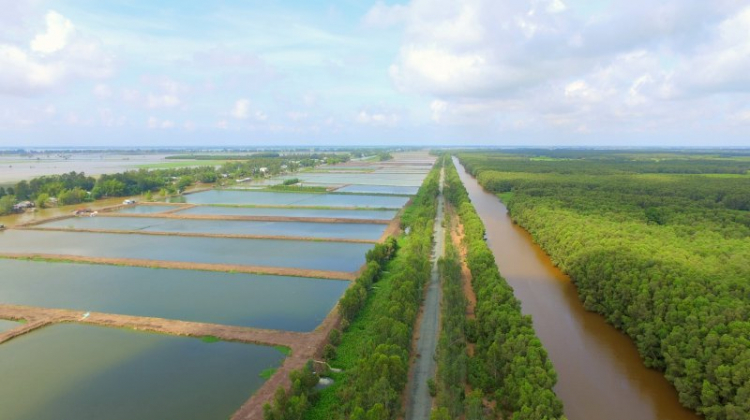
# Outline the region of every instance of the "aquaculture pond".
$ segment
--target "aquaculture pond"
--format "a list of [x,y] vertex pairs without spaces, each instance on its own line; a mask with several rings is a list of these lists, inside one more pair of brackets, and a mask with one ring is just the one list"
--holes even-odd
[[378,240],[383,234],[387,225],[379,224],[287,222],[222,220],[207,220],[131,217],[84,217],[59,220],[40,225],[43,228],[68,229],[137,231],[177,233],[222,234],[276,236],[294,236],[298,237],[348,239]]
[[177,209],[179,206],[159,205],[135,205],[133,206],[127,206],[116,209],[114,212],[119,213],[148,214],[160,213],[164,212]]
[[0,232],[0,253],[60,254],[93,257],[148,259],[195,263],[230,264],[353,272],[363,266],[365,253],[372,248],[372,244],[312,241],[187,237],[132,234],[16,230]]
[[73,324],[62,324],[43,328],[0,345],[0,418],[10,420],[227,420],[265,381],[260,375],[264,369],[279,367],[285,356],[273,347],[227,342],[208,343],[196,338],[151,334],[119,329]]
[[420,187],[427,173],[408,174],[410,173],[382,173],[364,174],[342,173],[307,173],[296,176],[304,182],[309,182],[327,184],[336,184],[387,185]]
[[[183,270],[172,270],[71,263],[54,263],[0,259],[0,303],[153,317],[302,332],[312,331],[323,321],[348,286],[350,282],[324,279]],[[0,332],[4,327],[4,323],[18,325],[12,322],[0,320]]]
[[[17,327],[20,325],[18,322],[8,320],[0,319],[0,333],[4,332]],[[3,277],[4,278],[0,278],[0,282],[5,278],[5,274]]]
[[203,192],[185,195],[185,202],[193,204],[220,204],[278,206],[330,207],[355,207],[399,209],[405,205],[409,198],[398,196],[365,195],[326,194],[274,192],[229,190],[211,190]]
[[336,192],[360,193],[375,194],[411,195],[415,195],[420,187],[404,186],[374,185],[349,185],[338,189],[337,188]]
[[204,215],[227,216],[257,216],[280,217],[328,218],[365,219],[378,220],[391,220],[397,215],[397,210],[357,210],[335,209],[315,209],[293,208],[247,207],[217,206],[195,206],[177,212],[174,214],[185,215]]

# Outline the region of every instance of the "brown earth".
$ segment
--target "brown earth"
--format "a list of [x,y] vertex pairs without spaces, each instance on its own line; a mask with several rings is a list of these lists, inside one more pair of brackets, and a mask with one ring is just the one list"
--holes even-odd
[[0,253],[0,258],[31,260],[37,259],[46,260],[76,262],[94,264],[125,266],[153,268],[178,269],[206,271],[231,272],[254,274],[269,274],[282,276],[305,277],[320,278],[336,280],[346,280],[350,281],[356,279],[356,273],[333,271],[296,269],[292,268],[223,264],[195,263],[141,259],[93,257],[57,254],[29,253]]

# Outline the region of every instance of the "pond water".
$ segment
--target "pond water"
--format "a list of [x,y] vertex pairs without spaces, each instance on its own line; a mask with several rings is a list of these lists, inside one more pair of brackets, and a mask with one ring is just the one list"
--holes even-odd
[[[21,325],[20,323],[13,321],[8,320],[0,319],[0,333],[13,329]],[[1,279],[0,279],[1,282],[3,280]],[[4,275],[3,278],[5,277]]]
[[220,220],[205,220],[133,217],[75,217],[38,225],[45,228],[138,231],[176,233],[227,234],[248,235],[277,236],[290,236],[316,238],[379,240],[387,225],[379,224],[286,222]]
[[175,210],[176,206],[154,205],[137,205],[133,206],[129,206],[120,208],[115,211],[117,213],[123,213],[146,214],[159,213],[168,211]]
[[174,213],[184,215],[205,215],[228,216],[260,216],[283,217],[335,218],[386,220],[392,220],[398,212],[394,210],[351,210],[286,208],[241,207],[219,206],[197,206],[191,207]]
[[427,173],[418,173],[414,174],[404,173],[378,173],[368,174],[346,173],[307,173],[296,176],[305,183],[340,184],[383,185],[406,186],[420,187]]
[[385,194],[408,195],[415,195],[420,187],[404,186],[371,185],[349,185],[342,188],[337,189],[336,192],[364,193],[375,194]]
[[[172,270],[69,263],[53,263],[0,259],[0,303],[153,317],[302,332],[312,331],[322,322],[349,285],[346,281],[293,277],[181,270]],[[0,320],[0,332],[6,324],[10,327],[19,325],[13,322]]]
[[187,237],[107,233],[8,230],[0,233],[0,253],[38,253],[115,258],[127,258],[220,264],[232,264],[352,272],[358,270],[364,263],[365,253],[372,248],[373,244],[284,240]]
[[265,382],[259,375],[264,369],[278,367],[284,358],[283,354],[273,347],[227,342],[206,343],[199,339],[137,332],[119,329],[71,324],[62,324],[43,328],[0,345],[0,418],[10,420],[226,420]]
[[336,207],[358,207],[399,209],[407,203],[408,197],[395,196],[361,195],[296,193],[229,190],[211,190],[184,196],[186,202],[193,204],[224,204],[274,206]]

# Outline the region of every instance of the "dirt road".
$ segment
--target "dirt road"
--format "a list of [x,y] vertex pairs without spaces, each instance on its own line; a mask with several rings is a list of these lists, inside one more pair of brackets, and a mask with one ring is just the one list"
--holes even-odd
[[440,189],[437,213],[434,226],[434,235],[433,262],[431,278],[427,288],[420,321],[417,329],[418,333],[415,352],[416,358],[410,369],[409,382],[406,397],[406,420],[429,420],[432,406],[432,398],[429,393],[427,381],[435,376],[436,366],[435,354],[439,335],[440,321],[440,309],[441,295],[438,259],[444,255],[445,247],[444,241],[445,233],[443,228],[444,202],[443,192],[444,170],[441,170]]

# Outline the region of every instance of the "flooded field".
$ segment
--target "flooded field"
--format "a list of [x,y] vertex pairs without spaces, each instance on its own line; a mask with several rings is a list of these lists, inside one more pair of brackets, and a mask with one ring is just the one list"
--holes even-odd
[[[0,303],[152,317],[301,332],[312,331],[326,316],[349,285],[347,281],[183,270],[171,270],[68,263],[55,263],[9,260],[0,259]],[[13,322],[0,320],[0,332],[6,323],[8,328],[19,325]]]
[[117,213],[149,214],[160,213],[172,210],[174,210],[179,206],[155,205],[134,205],[118,208]]
[[94,257],[147,259],[195,263],[232,264],[352,272],[358,270],[365,262],[364,255],[374,245],[355,243],[324,242],[281,240],[213,238],[75,232],[9,230],[0,233],[0,253],[30,253],[61,254]]
[[220,206],[209,206],[196,206],[175,212],[175,214],[184,215],[204,215],[227,216],[259,216],[282,217],[328,218],[362,219],[381,220],[391,220],[397,215],[397,210],[354,210],[285,208],[242,207]]
[[137,168],[142,165],[149,165],[164,161],[165,154],[129,154],[107,153],[85,153],[65,155],[52,153],[48,154],[36,154],[31,156],[9,155],[0,156],[0,185],[8,185],[44,175],[57,175],[72,172],[85,172],[85,174],[94,176],[109,173],[121,172]]
[[103,420],[186,420],[227,419],[264,381],[259,374],[265,369],[279,366],[285,356],[275,348],[247,344],[226,342],[206,343],[200,339],[135,332],[119,329],[69,324],[63,324],[44,328],[0,345],[0,418],[10,420]]
[[[17,327],[22,324],[17,322],[8,320],[0,319],[0,333]],[[5,276],[2,277],[5,278]],[[1,278],[0,281],[2,281]]]
[[362,193],[375,194],[414,195],[415,195],[420,187],[404,186],[371,185],[348,185],[348,186],[337,189],[336,192]]
[[227,190],[212,190],[184,196],[186,202],[193,204],[221,204],[275,206],[331,207],[356,207],[397,209],[402,207],[408,202],[408,197],[394,196],[327,194],[316,194],[273,192]]
[[310,238],[322,238],[378,240],[383,234],[387,225],[379,224],[285,222],[221,220],[201,220],[135,217],[75,217],[38,225],[43,228],[95,230],[107,230],[182,233],[251,235],[268,236],[290,236]]

